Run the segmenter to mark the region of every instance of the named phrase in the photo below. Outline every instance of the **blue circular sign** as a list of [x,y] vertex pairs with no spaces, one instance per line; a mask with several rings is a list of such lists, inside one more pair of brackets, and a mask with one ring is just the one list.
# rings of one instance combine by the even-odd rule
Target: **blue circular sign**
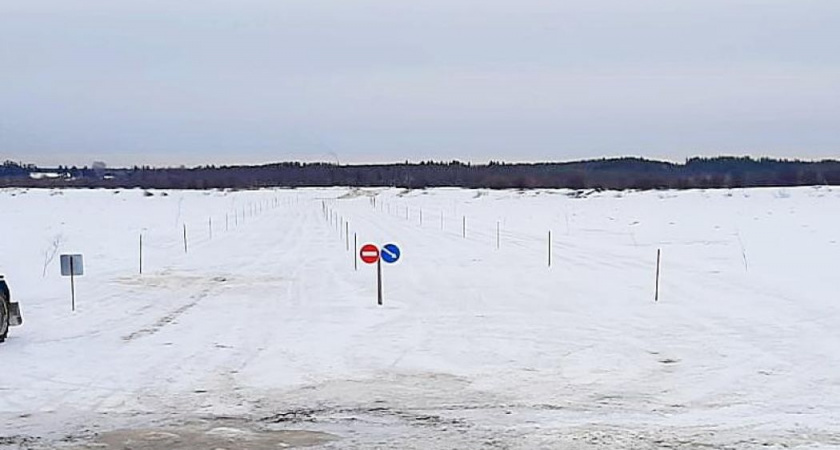
[[400,257],[401,253],[399,247],[395,244],[385,244],[381,249],[380,256],[383,261],[387,263],[394,263],[398,261]]

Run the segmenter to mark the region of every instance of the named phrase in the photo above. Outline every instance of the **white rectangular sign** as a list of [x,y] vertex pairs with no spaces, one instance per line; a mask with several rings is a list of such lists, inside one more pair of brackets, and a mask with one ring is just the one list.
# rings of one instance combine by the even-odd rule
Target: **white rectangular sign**
[[84,274],[83,257],[79,254],[75,254],[71,255],[60,255],[61,272],[62,276],[79,276]]

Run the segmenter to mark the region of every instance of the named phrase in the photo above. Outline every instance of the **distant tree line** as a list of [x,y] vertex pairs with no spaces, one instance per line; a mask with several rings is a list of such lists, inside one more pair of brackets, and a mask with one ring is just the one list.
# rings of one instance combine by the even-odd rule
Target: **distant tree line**
[[247,189],[265,187],[312,187],[335,186],[377,187],[388,186],[408,188],[451,187],[502,189],[519,188],[626,189],[670,189],[821,185],[840,185],[840,161],[831,160],[817,161],[784,160],[765,158],[736,157],[692,158],[681,164],[627,157],[559,163],[515,163],[493,162],[477,165],[458,161],[363,165],[287,162],[255,166],[205,166],[190,168],[154,168],[149,166],[116,169],[77,167],[42,168],[9,161],[0,166],[0,187],[47,187],[197,189]]

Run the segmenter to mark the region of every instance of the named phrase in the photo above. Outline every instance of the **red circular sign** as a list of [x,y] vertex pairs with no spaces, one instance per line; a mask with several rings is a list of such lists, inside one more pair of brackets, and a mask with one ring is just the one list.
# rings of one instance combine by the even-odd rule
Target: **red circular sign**
[[379,249],[373,244],[367,244],[362,246],[360,250],[360,257],[363,262],[370,264],[375,263],[378,261],[380,254]]

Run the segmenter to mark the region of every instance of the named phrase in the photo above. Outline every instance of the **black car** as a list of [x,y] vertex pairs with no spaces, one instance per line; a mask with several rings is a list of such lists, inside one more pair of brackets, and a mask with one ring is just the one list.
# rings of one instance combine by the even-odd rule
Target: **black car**
[[22,316],[21,316],[19,304],[11,301],[11,296],[9,288],[4,276],[0,275],[0,342],[4,342],[8,334],[9,328],[12,326],[18,326],[22,324]]

